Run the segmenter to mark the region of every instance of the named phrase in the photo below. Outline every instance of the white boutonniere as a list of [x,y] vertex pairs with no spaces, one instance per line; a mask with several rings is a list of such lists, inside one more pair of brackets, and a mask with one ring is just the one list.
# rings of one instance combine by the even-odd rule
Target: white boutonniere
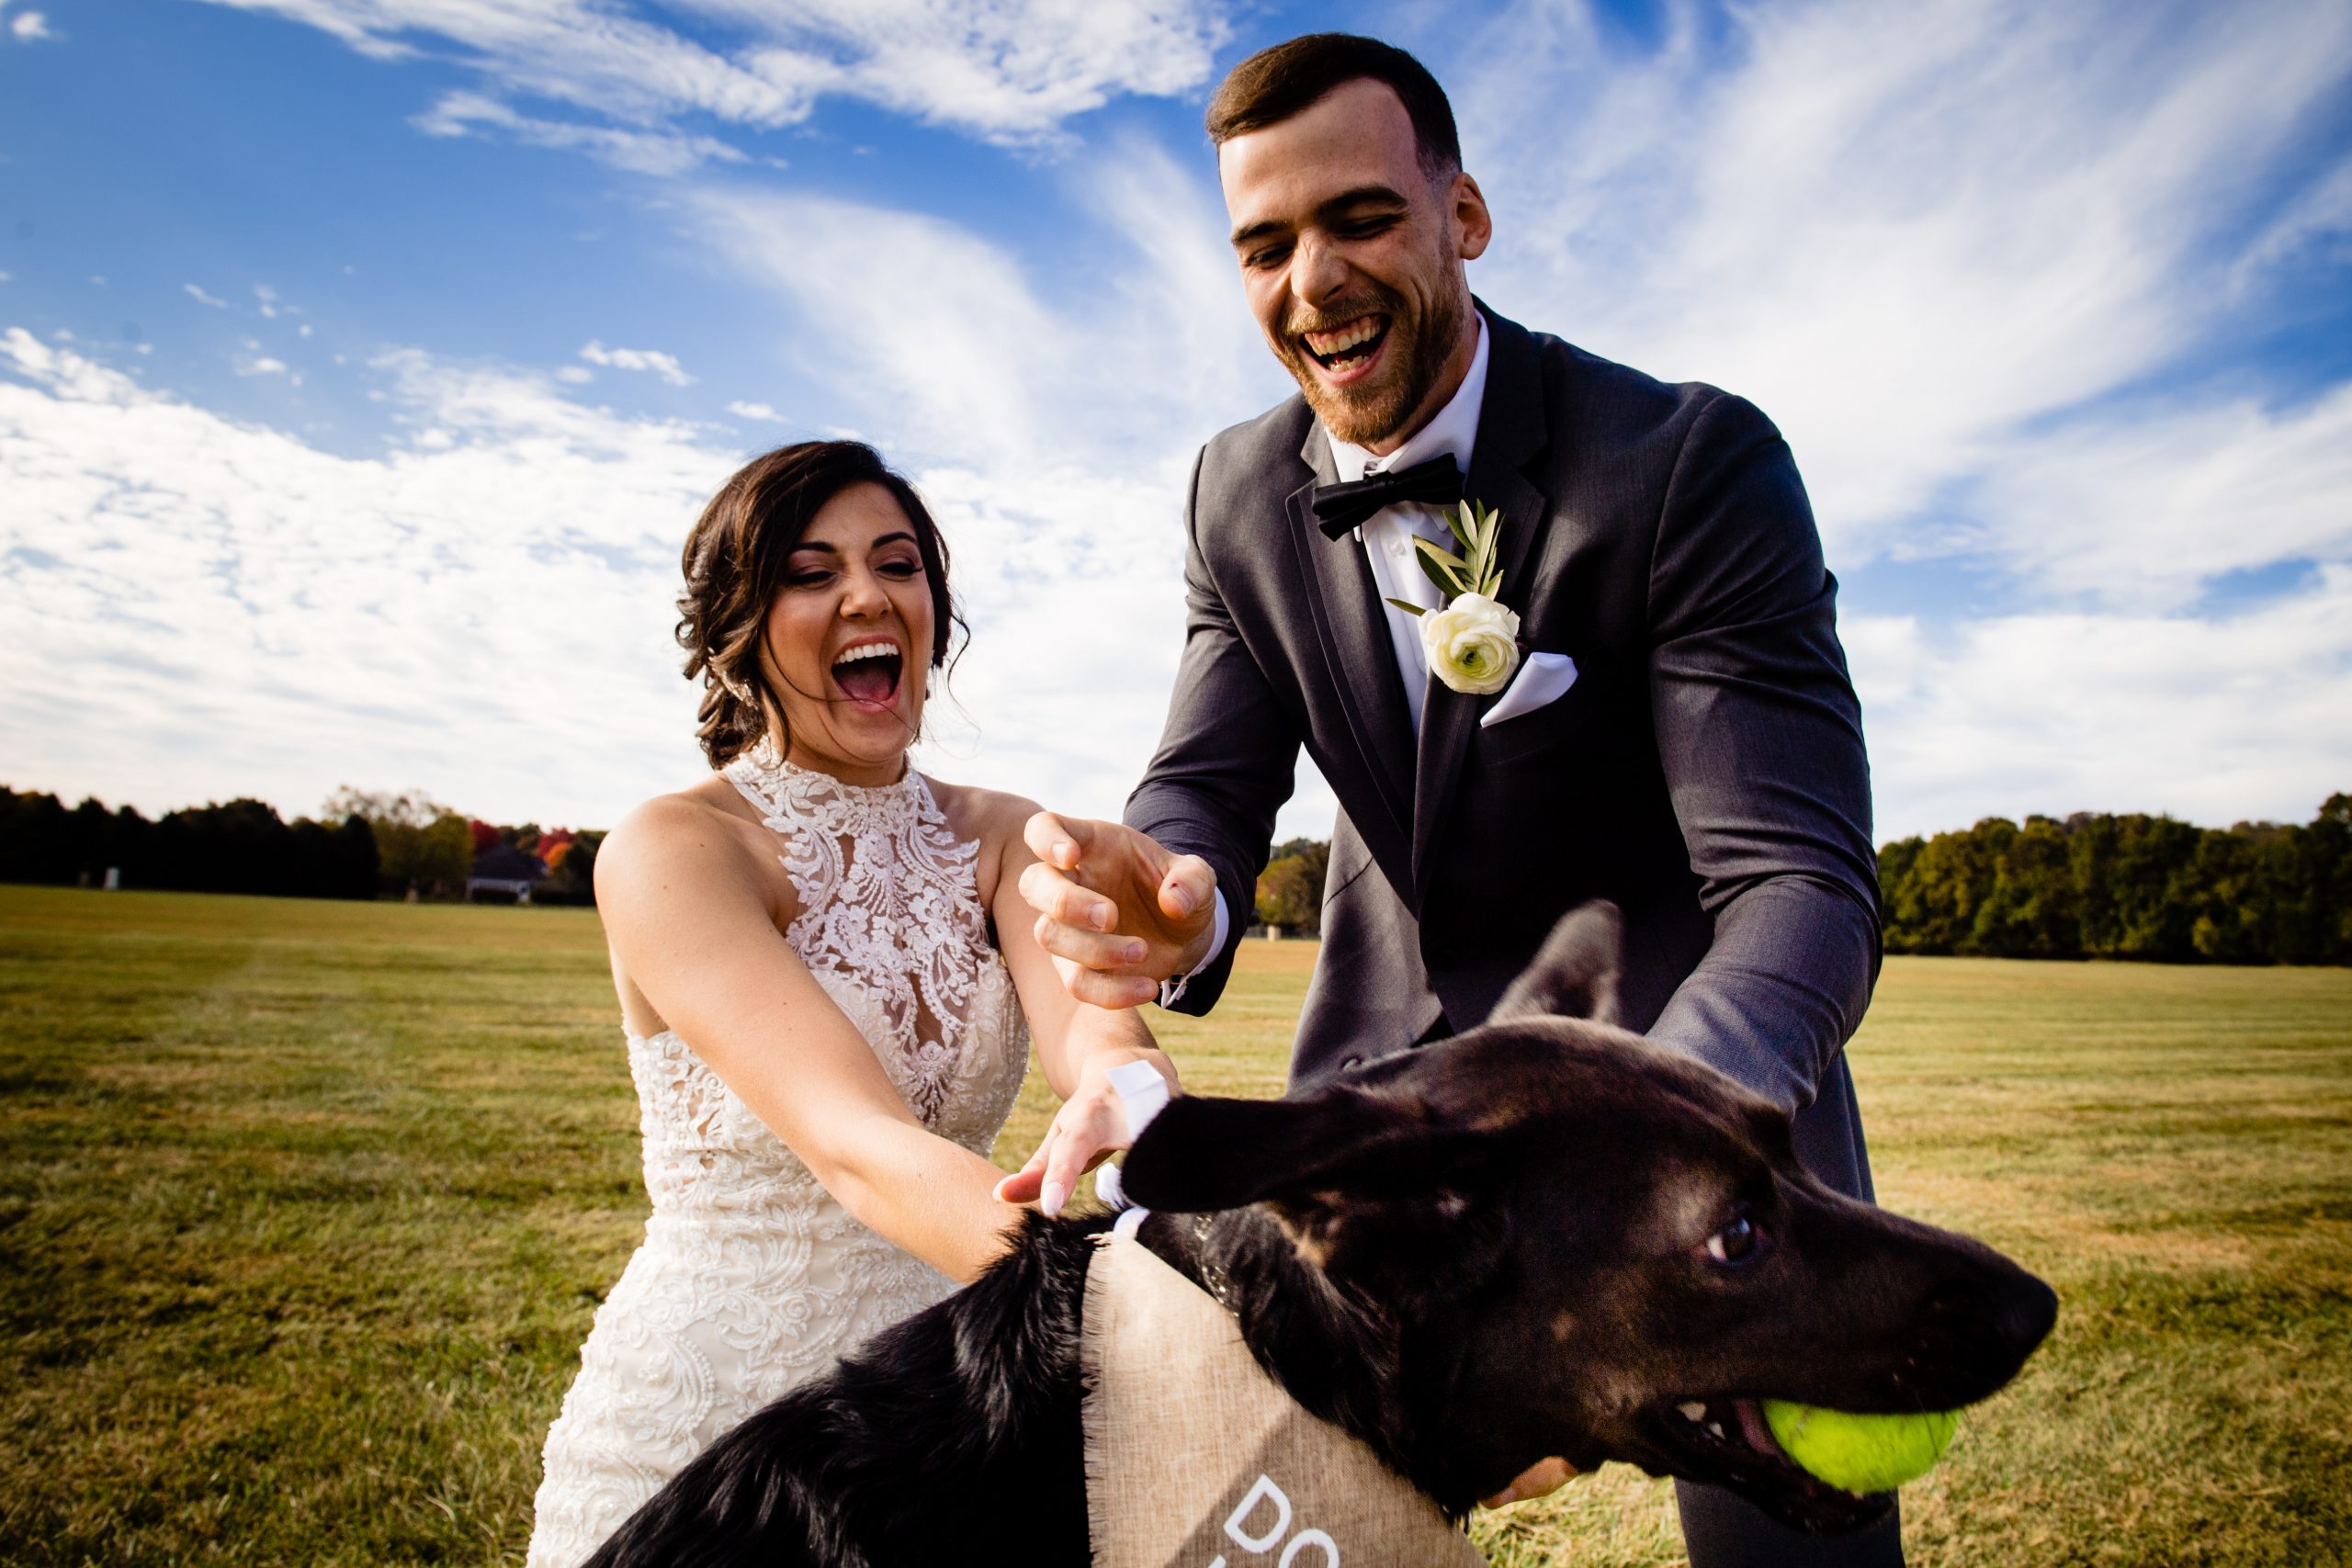
[[1509,684],[1520,663],[1518,615],[1497,602],[1502,574],[1494,563],[1502,514],[1465,499],[1454,512],[1442,513],[1463,553],[1457,555],[1430,540],[1416,536],[1417,557],[1425,573],[1446,596],[1446,602],[1435,611],[1399,598],[1388,598],[1387,604],[1419,617],[1422,638],[1432,673],[1452,691],[1481,696],[1501,691]]

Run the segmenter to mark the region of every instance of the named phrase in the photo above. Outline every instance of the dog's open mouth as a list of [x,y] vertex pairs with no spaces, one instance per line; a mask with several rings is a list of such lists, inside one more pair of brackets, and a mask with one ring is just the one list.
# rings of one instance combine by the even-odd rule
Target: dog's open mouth
[[1663,1450],[1673,1461],[1672,1472],[1685,1479],[1729,1486],[1794,1526],[1819,1533],[1847,1533],[1877,1522],[1892,1506],[1891,1494],[1856,1494],[1829,1484],[1795,1465],[1775,1440],[1757,1399],[1719,1396],[1665,1403],[1653,1411],[1650,1423]]
[[859,706],[876,708],[888,705],[898,693],[904,660],[897,645],[885,641],[860,643],[845,650],[831,667],[831,675],[844,695]]

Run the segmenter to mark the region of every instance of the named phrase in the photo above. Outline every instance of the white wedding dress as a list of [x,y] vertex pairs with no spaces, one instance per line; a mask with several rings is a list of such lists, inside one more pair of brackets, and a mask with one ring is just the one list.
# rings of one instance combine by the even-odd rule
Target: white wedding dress
[[[528,1568],[573,1568],[709,1442],[879,1329],[943,1299],[952,1282],[854,1219],[681,1038],[669,1032],[627,1042],[639,1101],[644,1178],[653,1205],[643,1243],[596,1315],[577,1377],[547,1438]],[[1027,1030],[1002,959],[991,944],[975,875],[978,844],[956,841],[925,781],[911,770],[895,785],[864,789],[781,761],[764,744],[724,770],[777,835],[801,908],[786,939],[870,1044],[899,1094],[928,1129],[986,1156],[1015,1100],[1026,1066]]]

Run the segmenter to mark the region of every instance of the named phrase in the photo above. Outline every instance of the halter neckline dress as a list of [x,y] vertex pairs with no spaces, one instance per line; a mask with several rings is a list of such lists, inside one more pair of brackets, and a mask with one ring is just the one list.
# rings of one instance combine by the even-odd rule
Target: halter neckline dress
[[[822,1371],[873,1333],[944,1298],[953,1283],[855,1220],[674,1032],[627,1038],[639,1104],[644,1179],[653,1207],[643,1242],[595,1316],[578,1375],[547,1438],[527,1568],[573,1568],[706,1445],[801,1381]],[[782,761],[763,743],[722,770],[775,834],[800,907],[785,939],[869,1044],[904,1101],[928,1129],[986,1156],[1018,1096],[1029,1040],[1009,973],[991,942],[976,877],[978,843],[956,840],[926,781],[911,769],[895,784],[864,788]]]

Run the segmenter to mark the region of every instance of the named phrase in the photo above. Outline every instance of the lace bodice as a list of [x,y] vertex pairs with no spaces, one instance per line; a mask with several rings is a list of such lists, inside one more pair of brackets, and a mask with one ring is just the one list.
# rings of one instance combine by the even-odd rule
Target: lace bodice
[[[580,1562],[669,1476],[724,1431],[876,1331],[944,1297],[951,1282],[855,1221],[677,1033],[628,1038],[651,1213],[644,1243],[597,1315],[576,1381],[548,1437],[529,1564],[562,1568]],[[1008,973],[991,942],[975,876],[978,844],[957,841],[925,780],[911,770],[896,784],[866,789],[783,762],[760,747],[724,771],[779,840],[780,857],[798,897],[786,941],[872,1047],[899,1095],[928,1128],[985,1156],[1016,1098],[1026,1064],[1027,1032]]]

